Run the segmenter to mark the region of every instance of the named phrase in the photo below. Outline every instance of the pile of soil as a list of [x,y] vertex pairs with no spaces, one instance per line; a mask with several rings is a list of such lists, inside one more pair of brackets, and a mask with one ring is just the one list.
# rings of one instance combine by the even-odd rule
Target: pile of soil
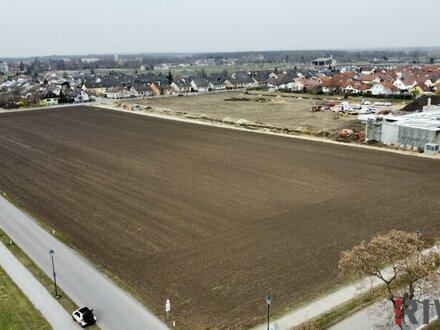
[[440,96],[420,96],[422,97],[416,99],[412,102],[405,106],[402,110],[402,111],[413,112],[417,110],[422,110],[424,105],[425,106],[426,106],[428,102],[428,98],[431,98],[431,104],[434,105],[440,104]]
[[269,101],[265,98],[260,96],[261,97],[257,97],[255,100],[255,101],[261,103],[265,103]]
[[251,98],[243,97],[234,97],[230,98],[224,99],[224,101],[249,101],[253,100]]
[[285,104],[287,103],[285,99],[282,96],[278,95],[273,99],[272,98],[271,103],[278,104]]

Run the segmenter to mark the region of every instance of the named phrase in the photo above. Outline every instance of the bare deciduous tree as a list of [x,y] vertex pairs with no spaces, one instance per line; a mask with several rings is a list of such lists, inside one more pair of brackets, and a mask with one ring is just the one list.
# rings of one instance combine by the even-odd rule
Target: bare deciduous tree
[[[440,264],[440,254],[437,248],[426,249],[430,246],[420,234],[393,230],[391,232],[373,237],[369,243],[364,241],[350,250],[342,252],[338,267],[341,278],[360,279],[369,276],[377,277],[385,284],[388,295],[387,299],[392,303],[394,308],[400,305],[398,299],[407,300],[405,299],[420,300],[429,289],[432,294],[433,286],[440,289],[437,271]],[[402,321],[405,313],[405,305],[401,315]]]

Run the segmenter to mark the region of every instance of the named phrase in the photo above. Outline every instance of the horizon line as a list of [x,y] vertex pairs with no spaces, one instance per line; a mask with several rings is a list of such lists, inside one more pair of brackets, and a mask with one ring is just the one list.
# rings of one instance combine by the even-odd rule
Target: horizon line
[[160,51],[150,52],[141,51],[127,52],[116,52],[94,53],[64,54],[37,55],[15,56],[0,56],[0,59],[27,59],[34,58],[57,57],[105,56],[112,56],[116,55],[121,56],[146,55],[188,55],[211,54],[223,54],[246,53],[259,53],[282,52],[296,52],[319,51],[344,51],[348,52],[359,51],[403,50],[422,49],[436,49],[440,50],[440,45],[435,46],[407,46],[385,47],[376,47],[354,48],[330,48],[290,49],[268,50],[245,50],[223,51],[185,51],[179,52],[175,51],[165,52]]

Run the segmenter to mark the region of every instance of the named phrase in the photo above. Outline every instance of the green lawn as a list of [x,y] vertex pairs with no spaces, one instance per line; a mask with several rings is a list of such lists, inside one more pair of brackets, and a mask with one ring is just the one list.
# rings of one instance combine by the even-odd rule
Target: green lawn
[[428,330],[439,330],[440,328],[440,321],[438,320],[429,325],[424,329]]
[[43,317],[40,312],[36,310],[30,302],[8,276],[1,267],[0,269],[0,329],[8,330],[11,329],[51,329],[51,327]]
[[[52,278],[48,277],[21,249],[15,244],[10,245],[10,239],[0,228],[0,240],[14,255],[32,274],[47,290],[49,293],[54,294],[54,288]],[[58,293],[60,297],[58,301],[66,311],[70,314],[79,307],[66,295],[60,287],[58,287]],[[1,306],[2,307],[3,300],[1,296],[0,307],[0,330],[7,329],[34,329],[34,327],[14,327],[10,328],[1,326],[3,325],[1,318],[3,317]],[[95,330],[99,329],[98,325],[94,324],[86,328],[90,330]],[[58,236],[58,238],[63,242],[62,237]],[[3,282],[4,281],[0,281],[0,288]],[[51,327],[44,327],[49,329]]]

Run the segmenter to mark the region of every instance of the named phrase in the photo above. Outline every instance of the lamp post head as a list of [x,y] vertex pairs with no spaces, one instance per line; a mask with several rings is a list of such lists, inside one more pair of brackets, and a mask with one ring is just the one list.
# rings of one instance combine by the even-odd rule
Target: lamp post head
[[269,295],[268,294],[265,298],[267,305],[270,305],[272,300],[272,297]]
[[54,251],[52,250],[53,249],[49,250],[49,255],[52,257],[54,255]]

